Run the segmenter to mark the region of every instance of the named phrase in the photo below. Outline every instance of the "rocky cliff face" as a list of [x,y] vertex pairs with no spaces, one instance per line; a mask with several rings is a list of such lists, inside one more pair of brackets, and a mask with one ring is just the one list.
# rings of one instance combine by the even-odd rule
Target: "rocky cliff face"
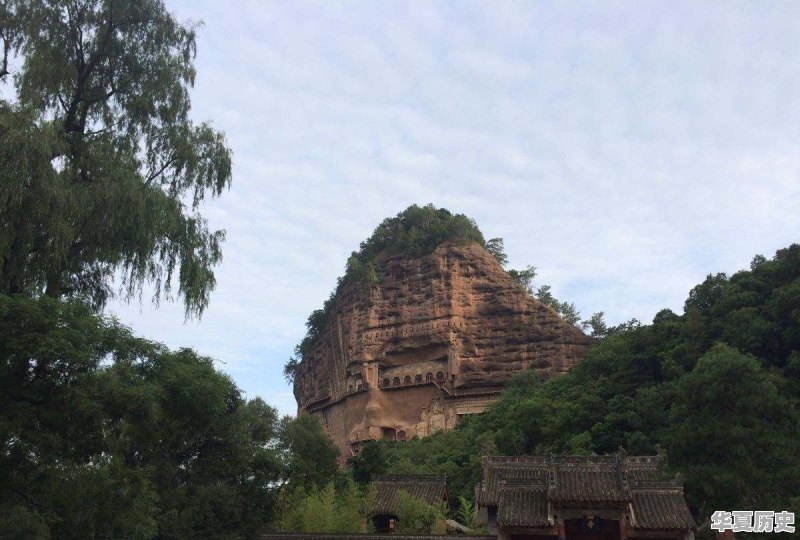
[[358,451],[363,441],[382,438],[408,438],[454,427],[460,416],[482,412],[510,377],[523,370],[534,369],[546,376],[565,371],[583,358],[591,342],[578,328],[562,320],[556,313],[533,298],[510,278],[493,256],[477,244],[444,243],[428,256],[412,259],[396,257],[380,261],[377,284],[351,283],[339,290],[332,312],[311,353],[305,356],[295,372],[294,392],[300,410],[316,414],[346,457]]

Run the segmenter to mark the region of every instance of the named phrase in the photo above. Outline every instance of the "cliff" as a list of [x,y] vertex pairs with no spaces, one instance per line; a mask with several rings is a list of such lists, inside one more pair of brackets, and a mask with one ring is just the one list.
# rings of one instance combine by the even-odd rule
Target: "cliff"
[[482,412],[512,375],[532,368],[546,377],[566,370],[583,358],[591,339],[528,294],[504,270],[494,257],[479,244],[445,242],[430,254],[419,258],[396,257],[379,259],[373,284],[353,280],[339,288],[324,326],[295,372],[294,392],[300,410],[316,414],[331,437],[342,449],[344,458],[358,451],[363,441],[381,438],[408,438],[454,427],[462,415]]

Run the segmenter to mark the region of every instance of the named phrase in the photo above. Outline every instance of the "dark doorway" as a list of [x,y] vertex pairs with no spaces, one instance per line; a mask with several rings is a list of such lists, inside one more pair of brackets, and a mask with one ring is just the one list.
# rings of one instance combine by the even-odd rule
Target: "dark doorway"
[[375,533],[390,533],[394,532],[395,528],[395,516],[385,515],[378,515],[373,517],[373,522],[375,530]]
[[620,535],[619,520],[605,519],[589,514],[582,518],[565,520],[565,531],[567,540],[620,540]]

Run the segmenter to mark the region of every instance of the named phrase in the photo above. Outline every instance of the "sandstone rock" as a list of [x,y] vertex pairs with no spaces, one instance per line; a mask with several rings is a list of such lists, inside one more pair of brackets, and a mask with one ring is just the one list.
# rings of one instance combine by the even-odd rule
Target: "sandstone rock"
[[390,258],[380,261],[377,284],[349,283],[339,290],[331,313],[310,354],[305,356],[295,372],[294,392],[300,412],[313,412],[342,451],[343,459],[357,452],[364,441],[382,438],[411,438],[454,427],[462,415],[481,413],[512,375],[532,368],[546,377],[565,371],[582,359],[592,340],[535,299],[513,281],[492,255],[477,243],[457,244],[446,242],[425,258]]

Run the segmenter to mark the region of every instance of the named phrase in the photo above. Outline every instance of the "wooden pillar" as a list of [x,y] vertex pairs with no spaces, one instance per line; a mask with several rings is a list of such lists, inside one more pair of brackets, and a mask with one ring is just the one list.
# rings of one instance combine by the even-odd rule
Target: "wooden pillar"
[[557,525],[558,535],[559,540],[566,540],[564,519],[562,517],[558,517],[557,521]]
[[620,517],[619,522],[620,536],[620,540],[628,540],[628,534],[627,517],[625,513],[623,512]]

